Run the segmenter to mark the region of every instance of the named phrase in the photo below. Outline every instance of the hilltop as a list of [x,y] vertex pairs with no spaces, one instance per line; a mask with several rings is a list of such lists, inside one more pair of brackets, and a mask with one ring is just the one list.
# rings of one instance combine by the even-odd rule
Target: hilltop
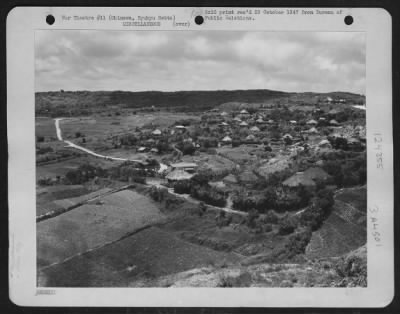
[[106,110],[127,109],[167,109],[177,111],[205,111],[225,103],[270,103],[278,101],[282,103],[288,102],[297,103],[311,103],[315,104],[328,97],[345,99],[348,102],[358,103],[365,101],[365,97],[360,95],[349,93],[340,92],[326,93],[293,93],[264,89],[262,90],[237,90],[197,91],[181,91],[171,92],[149,91],[140,92],[118,91],[61,91],[41,92],[35,93],[35,107],[37,115],[61,116],[66,115],[74,116],[81,115],[88,115],[92,113]]

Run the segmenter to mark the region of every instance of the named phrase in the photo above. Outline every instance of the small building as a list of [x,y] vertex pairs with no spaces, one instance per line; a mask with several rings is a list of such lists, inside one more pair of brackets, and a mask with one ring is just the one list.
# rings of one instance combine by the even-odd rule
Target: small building
[[256,122],[256,123],[260,124],[264,124],[265,122],[261,117],[257,119]]
[[250,128],[250,131],[253,132],[260,132],[260,129],[256,126],[254,126]]
[[152,153],[153,153],[157,154],[159,151],[157,148],[153,148],[149,151]]
[[242,127],[247,127],[248,125],[249,124],[244,121],[242,121],[239,125]]
[[228,136],[225,136],[222,140],[222,141],[224,144],[228,144],[232,143],[232,138]]
[[161,130],[157,129],[153,131],[152,134],[152,135],[159,136],[162,134]]
[[269,124],[273,124],[274,122],[274,120],[270,119],[266,122]]
[[328,116],[329,115],[333,116],[338,114],[338,113],[341,111],[336,109],[332,109],[328,112]]
[[245,109],[244,109],[240,111],[240,114],[243,115],[249,115],[249,112]]
[[246,185],[249,184],[253,184],[258,178],[253,172],[249,170],[246,170],[239,174],[239,179],[241,183]]
[[331,178],[329,174],[325,172],[322,168],[318,167],[313,167],[309,168],[303,173],[305,177],[309,178],[315,181],[315,180],[320,181],[324,181],[324,182],[330,179]]
[[170,165],[173,170],[183,170],[189,172],[193,172],[197,169],[198,165],[196,163],[188,162],[180,162],[178,163],[174,163]]
[[233,174],[230,174],[228,175],[221,180],[227,185],[232,184],[237,184],[238,182],[236,178]]
[[304,172],[297,172],[297,173],[285,180],[282,184],[284,187],[293,188],[297,188],[301,186],[308,187],[312,187],[312,188],[316,186],[316,183],[312,179],[307,176],[304,175]]
[[318,143],[318,145],[319,147],[324,148],[331,148],[331,145],[329,141],[325,139],[321,141]]
[[223,127],[229,126],[229,124],[224,121],[225,122],[221,122],[219,125]]
[[337,126],[340,124],[334,119],[333,119],[329,121],[329,124],[333,126]]
[[140,152],[145,152],[147,149],[147,147],[139,147],[137,151]]
[[256,137],[252,134],[249,135],[244,139],[248,142],[252,142],[256,141]]
[[316,120],[312,119],[308,121],[305,123],[308,125],[317,125],[318,123]]
[[310,128],[307,132],[307,133],[312,134],[318,134],[318,130],[314,127]]
[[293,124],[297,124],[297,121],[295,120],[290,120],[289,123],[295,125]]
[[178,169],[171,171],[166,177],[166,179],[170,182],[186,180],[190,180],[194,175],[189,173],[184,170],[180,169]]
[[284,135],[283,134],[282,138],[284,141],[287,137],[287,139],[293,140],[293,137],[289,134],[288,133]]
[[224,116],[228,116],[228,113],[224,111],[224,113],[223,111],[220,115],[224,117]]

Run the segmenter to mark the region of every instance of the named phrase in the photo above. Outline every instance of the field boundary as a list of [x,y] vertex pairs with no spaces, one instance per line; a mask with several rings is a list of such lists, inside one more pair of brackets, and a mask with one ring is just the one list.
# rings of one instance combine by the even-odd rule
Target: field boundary
[[130,184],[131,185],[126,185],[112,190],[83,201],[77,203],[66,208],[63,208],[51,210],[45,214],[36,217],[36,223],[55,217],[72,210],[90,202],[98,198],[103,197],[107,195],[113,194],[117,192],[129,189],[134,187],[134,185]]

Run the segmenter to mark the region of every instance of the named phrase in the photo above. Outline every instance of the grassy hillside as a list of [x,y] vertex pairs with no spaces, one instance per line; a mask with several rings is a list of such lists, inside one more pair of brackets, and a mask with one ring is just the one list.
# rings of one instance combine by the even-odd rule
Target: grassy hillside
[[115,91],[98,91],[94,92],[84,91],[46,92],[40,92],[35,94],[36,115],[53,115],[51,116],[70,114],[72,115],[85,114],[104,109],[130,108],[134,109],[137,108],[170,108],[179,109],[179,111],[202,111],[210,109],[220,104],[232,101],[247,102],[262,102],[274,98],[288,96],[289,93],[277,91],[265,90],[242,90],[222,91],[188,91],[166,92],[153,91],[139,92]]
[[193,91],[162,92],[158,91],[131,92],[125,91],[63,91],[39,92],[35,94],[35,105],[36,115],[41,116],[67,116],[88,115],[94,112],[123,109],[125,108],[132,109],[156,109],[167,108],[177,111],[203,111],[211,109],[222,104],[229,103],[228,107],[238,107],[243,103],[264,104],[268,104],[272,105],[278,103],[316,104],[320,101],[324,101],[328,96],[334,99],[344,98],[348,103],[360,104],[365,103],[365,96],[344,92],[318,93],[307,92],[305,93],[291,93],[264,89],[262,90],[241,90]]

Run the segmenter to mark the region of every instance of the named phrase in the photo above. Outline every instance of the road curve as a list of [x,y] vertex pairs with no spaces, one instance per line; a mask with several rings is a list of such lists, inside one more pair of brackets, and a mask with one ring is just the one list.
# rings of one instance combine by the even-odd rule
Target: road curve
[[65,120],[65,118],[56,118],[55,120],[55,124],[57,136],[58,140],[62,141],[68,145],[68,147],[71,147],[82,151],[86,153],[99,158],[103,158],[108,160],[123,161],[129,161],[143,164],[145,163],[141,160],[124,158],[109,156],[103,155],[78,145],[70,141],[62,139],[62,133],[59,122],[62,120]]

